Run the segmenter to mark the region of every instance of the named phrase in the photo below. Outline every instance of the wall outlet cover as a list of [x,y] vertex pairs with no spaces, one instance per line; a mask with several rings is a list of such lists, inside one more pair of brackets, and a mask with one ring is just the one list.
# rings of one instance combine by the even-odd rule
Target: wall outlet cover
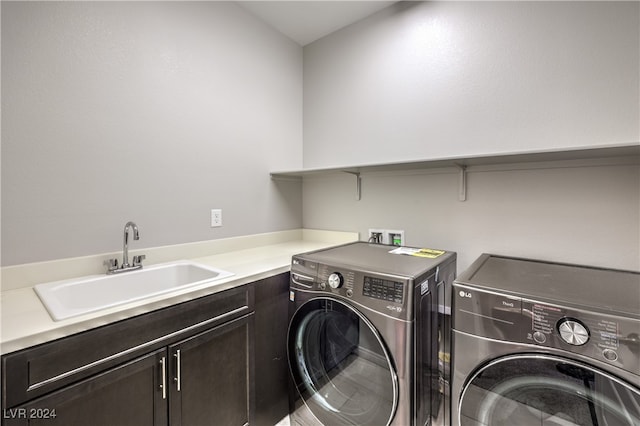
[[211,227],[221,227],[222,225],[222,210],[220,209],[212,209],[211,212]]

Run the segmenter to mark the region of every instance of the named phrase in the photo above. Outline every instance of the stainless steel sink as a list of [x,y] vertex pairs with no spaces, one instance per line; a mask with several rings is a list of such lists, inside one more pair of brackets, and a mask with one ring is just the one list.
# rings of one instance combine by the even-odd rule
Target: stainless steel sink
[[103,275],[83,277],[76,279],[52,282],[36,285],[34,289],[53,319],[57,321],[154,296],[188,287],[210,282],[220,281],[233,275],[233,273],[187,261],[179,261],[170,263],[150,266],[139,270],[116,275]]

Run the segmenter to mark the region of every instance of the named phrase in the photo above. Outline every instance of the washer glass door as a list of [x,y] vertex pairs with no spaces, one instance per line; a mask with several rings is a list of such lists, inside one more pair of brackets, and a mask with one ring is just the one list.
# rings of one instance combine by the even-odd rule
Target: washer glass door
[[289,330],[289,364],[299,395],[316,418],[326,425],[385,425],[391,422],[396,409],[398,397],[398,380],[387,350],[374,326],[356,309],[338,300],[325,297],[309,300],[297,310],[292,319]]
[[516,355],[498,359],[479,369],[464,387],[458,408],[461,426],[489,425],[494,426],[532,425],[581,426],[625,426],[640,425],[640,390],[604,372],[573,360],[547,355]]

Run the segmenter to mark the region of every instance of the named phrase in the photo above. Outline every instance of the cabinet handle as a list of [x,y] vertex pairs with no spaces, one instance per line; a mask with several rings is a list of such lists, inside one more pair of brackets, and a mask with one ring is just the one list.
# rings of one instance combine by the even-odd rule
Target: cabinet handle
[[174,355],[176,359],[176,369],[177,375],[174,379],[177,385],[177,391],[181,391],[181,351],[177,349]]
[[162,373],[161,385],[160,386],[162,390],[162,398],[166,400],[166,358],[163,356],[160,361]]

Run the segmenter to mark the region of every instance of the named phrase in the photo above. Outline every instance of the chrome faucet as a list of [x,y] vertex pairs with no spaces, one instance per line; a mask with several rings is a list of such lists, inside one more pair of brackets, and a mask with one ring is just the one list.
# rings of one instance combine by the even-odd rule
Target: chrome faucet
[[137,225],[134,222],[130,221],[126,223],[124,228],[123,245],[123,257],[121,266],[119,268],[117,259],[110,259],[106,262],[108,266],[107,274],[112,274],[135,270],[142,268],[142,261],[147,257],[144,255],[133,256],[133,264],[129,264],[128,248],[129,230],[133,231],[133,240],[139,240],[139,233]]
[[129,262],[128,255],[128,245],[129,229],[133,230],[133,240],[139,240],[139,233],[137,225],[133,222],[130,221],[126,223],[124,228],[123,247],[123,257],[122,268],[126,268],[130,266],[128,262]]

